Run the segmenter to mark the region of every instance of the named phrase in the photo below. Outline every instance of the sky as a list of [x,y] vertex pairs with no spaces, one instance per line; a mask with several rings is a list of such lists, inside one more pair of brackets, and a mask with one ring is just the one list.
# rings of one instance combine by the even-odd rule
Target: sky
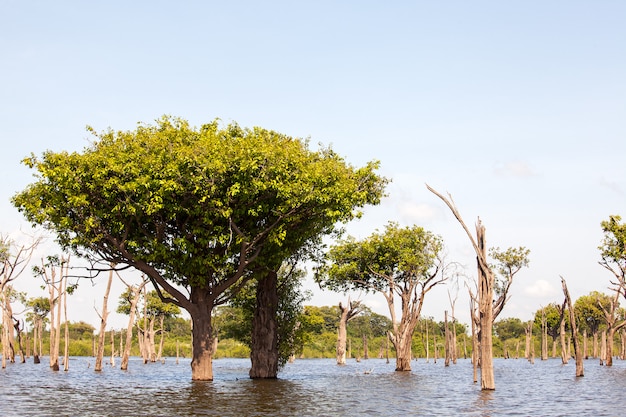
[[[365,209],[363,217],[347,226],[350,235],[363,239],[392,220],[404,226],[419,225],[441,236],[446,245],[449,260],[460,263],[468,280],[476,276],[475,256],[468,237],[443,202],[427,190],[425,184],[451,195],[470,230],[479,217],[486,227],[487,247],[525,247],[530,249],[530,265],[515,276],[510,299],[501,316],[529,320],[541,306],[564,300],[559,277],[564,276],[574,299],[591,291],[607,291],[611,274],[599,265],[600,223],[611,215],[626,215],[626,2],[620,1],[311,1],[109,1],[105,2],[0,0],[0,233],[20,241],[29,231],[29,225],[9,200],[33,180],[32,173],[19,161],[32,153],[39,156],[45,151],[81,151],[90,141],[86,125],[98,130],[133,130],[138,122],[151,123],[164,114],[181,117],[198,126],[216,118],[248,127],[258,126],[330,146],[355,167],[379,159],[381,174],[393,180],[381,205]],[[441,321],[453,298],[458,319],[469,324],[467,287],[464,282],[434,289],[426,298],[423,313]],[[83,283],[72,297],[68,312],[71,321],[84,320],[97,327],[106,279]],[[381,294],[338,294],[322,291],[309,279],[304,286],[315,293],[308,304],[327,305],[358,298],[379,313],[389,315]],[[33,296],[44,295],[40,281],[27,271],[15,281],[15,287]],[[35,262],[55,251],[52,235],[35,255]],[[126,317],[112,314],[111,327],[125,327]],[[124,284],[115,282],[111,299],[116,301]]]

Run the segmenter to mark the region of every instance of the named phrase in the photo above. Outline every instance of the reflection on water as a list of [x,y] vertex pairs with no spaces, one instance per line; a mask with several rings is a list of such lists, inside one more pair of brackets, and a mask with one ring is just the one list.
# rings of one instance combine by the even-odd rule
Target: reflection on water
[[96,374],[88,362],[93,358],[73,358],[68,372],[52,372],[42,359],[42,364],[10,364],[0,372],[0,416],[337,416],[431,416],[435,415],[492,416],[553,416],[578,415],[611,416],[623,415],[621,399],[626,391],[626,362],[617,360],[611,368],[600,366],[596,360],[585,361],[585,378],[574,378],[575,364],[561,365],[560,360],[538,361],[533,365],[524,360],[495,360],[496,391],[483,391],[472,381],[472,367],[468,360],[445,368],[441,360],[436,364],[422,360],[413,363],[413,372],[398,373],[384,360],[368,360],[339,367],[331,360],[300,360],[286,366],[278,380],[250,380],[248,376],[249,360],[222,359],[214,361],[215,380],[211,382],[191,381],[189,361],[143,364],[139,359],[131,360],[128,372],[109,367]]

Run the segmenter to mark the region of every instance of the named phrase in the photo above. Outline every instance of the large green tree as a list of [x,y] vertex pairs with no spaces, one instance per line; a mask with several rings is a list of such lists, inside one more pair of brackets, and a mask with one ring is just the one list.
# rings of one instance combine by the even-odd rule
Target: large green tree
[[[253,277],[250,268],[267,263],[259,256],[266,244],[294,248],[293,242],[306,242],[313,236],[333,231],[336,223],[352,219],[363,205],[379,203],[386,181],[376,174],[377,163],[371,162],[360,168],[352,167],[330,149],[311,150],[305,141],[261,128],[242,128],[233,123],[222,128],[217,120],[195,129],[184,120],[164,116],[153,125],[140,124],[135,130],[97,132],[90,128],[96,139],[82,152],[44,152],[41,157],[32,155],[23,162],[35,171],[36,181],[12,198],[14,205],[32,222],[55,232],[61,246],[82,256],[94,257],[104,262],[131,266],[145,273],[160,294],[164,291],[171,295],[167,300],[188,311],[193,323],[192,380],[212,380],[213,332],[210,319],[213,308],[224,303]],[[273,258],[269,267],[277,266]]]
[[[358,291],[377,292],[383,294],[387,302],[393,325],[393,330],[390,335],[396,352],[396,371],[410,371],[412,335],[419,318],[425,295],[435,286],[445,281],[446,277],[440,273],[442,266],[441,256],[443,247],[442,239],[419,226],[402,227],[394,223],[389,223],[383,232],[376,232],[361,242],[349,237],[331,248],[328,255],[329,264],[321,268],[317,280],[323,287],[338,291]],[[397,298],[401,302],[401,314],[398,319],[395,304]]]

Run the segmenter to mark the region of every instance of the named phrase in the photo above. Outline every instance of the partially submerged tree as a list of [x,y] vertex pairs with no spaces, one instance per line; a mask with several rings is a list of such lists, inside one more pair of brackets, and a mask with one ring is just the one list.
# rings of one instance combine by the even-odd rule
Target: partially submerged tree
[[[431,289],[447,279],[440,271],[442,267],[442,242],[439,237],[420,227],[416,226],[402,228],[394,223],[389,223],[383,232],[376,232],[361,242],[349,237],[331,248],[328,255],[329,263],[319,268],[316,279],[322,287],[341,292],[353,291],[377,292],[383,294],[387,302],[393,325],[390,337],[396,351],[396,371],[410,371],[412,335],[419,319],[425,296]],[[398,319],[395,305],[396,297],[401,301],[401,315]]]
[[361,168],[352,167],[330,149],[311,151],[305,141],[260,128],[244,129],[233,123],[221,129],[217,121],[192,129],[185,120],[164,117],[154,125],[139,125],[135,131],[94,133],[96,141],[81,153],[45,152],[41,158],[32,155],[24,163],[36,171],[37,180],[12,199],[14,205],[33,223],[40,224],[56,233],[59,245],[79,255],[133,267],[146,274],[161,296],[165,291],[172,297],[163,299],[187,310],[193,322],[192,380],[212,380],[213,332],[211,321],[213,308],[224,303],[252,278],[251,270],[266,242],[279,246],[307,227],[321,233],[332,230],[337,222],[348,220],[359,214],[355,209],[380,201],[386,181],[374,173],[379,164],[372,162]]
[[581,296],[574,302],[574,307],[580,329],[589,331],[592,336],[592,357],[597,358],[599,354],[598,336],[600,328],[605,322],[605,318],[603,309],[610,309],[610,297],[597,291],[593,291],[588,294]]
[[576,377],[580,377],[584,376],[583,353],[579,345],[578,336],[578,330],[574,308],[566,283],[565,279],[561,277],[562,284],[562,288],[564,293],[565,299],[564,305],[566,305],[569,313],[571,334],[574,346],[574,350],[576,363]]
[[73,291],[76,285],[68,285],[69,258],[54,256],[48,256],[47,262],[42,259],[42,265],[33,267],[33,271],[36,276],[40,276],[48,290],[49,295],[48,297],[50,317],[50,366],[54,371],[59,371],[59,361],[61,313],[63,311],[64,293]]
[[[500,313],[508,298],[508,292],[514,276],[520,269],[528,264],[528,250],[522,247],[502,252],[498,249],[492,249],[491,256],[499,263],[495,267],[489,264],[487,254],[487,249],[485,237],[485,228],[479,218],[476,224],[476,236],[475,239],[463,220],[450,195],[446,197],[426,184],[427,189],[437,196],[445,203],[462,226],[471,242],[477,257],[477,274],[475,302],[475,308],[471,309],[473,322],[477,328],[477,340],[480,354],[478,360],[473,362],[475,367],[479,361],[481,370],[481,390],[495,390],[495,383],[493,365],[493,352],[492,327],[495,319]],[[500,278],[495,274],[494,269],[500,273]],[[475,296],[470,292],[471,299]]]
[[127,370],[131,349],[133,330],[135,323],[135,319],[137,311],[137,306],[144,287],[148,281],[144,278],[139,285],[129,284],[123,279],[120,277],[121,281],[126,285],[127,289],[120,297],[121,299],[118,305],[117,312],[129,315],[129,319],[126,332],[126,340],[122,354],[120,370]]
[[50,311],[50,305],[49,300],[45,297],[35,297],[37,298],[32,298],[27,301],[27,307],[31,310],[27,314],[27,320],[31,321],[33,326],[33,359],[35,364],[40,363],[40,355],[42,352],[42,345],[44,322]]
[[346,365],[347,323],[362,313],[362,303],[357,300],[351,301],[349,297],[347,303],[344,305],[341,301],[339,304],[340,317],[339,318],[338,331],[337,348],[336,361],[338,365]]

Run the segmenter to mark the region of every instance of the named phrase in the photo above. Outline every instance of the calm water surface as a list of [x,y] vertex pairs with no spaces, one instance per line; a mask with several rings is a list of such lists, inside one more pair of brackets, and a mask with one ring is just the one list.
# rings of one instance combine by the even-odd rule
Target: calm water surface
[[472,383],[472,365],[467,359],[445,368],[442,361],[426,363],[423,359],[413,363],[411,373],[394,373],[394,362],[387,364],[385,360],[372,359],[339,367],[331,360],[299,360],[285,367],[278,380],[254,381],[248,378],[249,360],[221,359],[214,361],[215,380],[211,382],[193,382],[188,359],[176,364],[174,359],[168,359],[163,363],[145,365],[138,359],[131,360],[128,372],[109,366],[97,375],[93,370],[93,358],[72,358],[69,372],[52,372],[44,358],[41,364],[10,364],[0,372],[0,416],[291,416],[604,416],[626,416],[626,361],[615,361],[613,367],[603,367],[595,360],[585,361],[585,377],[574,378],[575,364],[562,365],[560,360],[536,361],[534,365],[522,359],[495,359],[496,392],[481,392],[479,385]]

